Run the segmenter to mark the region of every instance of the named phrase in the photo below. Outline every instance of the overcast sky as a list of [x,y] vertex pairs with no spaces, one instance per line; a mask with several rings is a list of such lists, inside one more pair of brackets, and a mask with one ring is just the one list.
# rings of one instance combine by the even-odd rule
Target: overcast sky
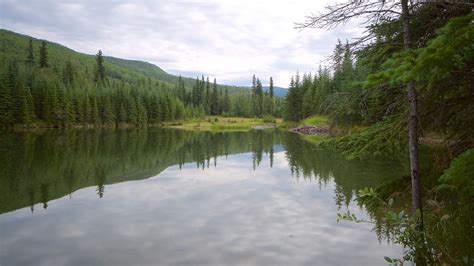
[[60,43],[77,51],[92,54],[101,49],[105,55],[129,59],[143,60],[157,65],[169,73],[192,77],[203,74],[212,78],[216,77],[219,83],[235,85],[249,85],[253,72],[262,79],[264,84],[268,84],[268,78],[273,75],[276,86],[287,87],[291,77],[296,71],[305,72],[317,70],[319,62],[330,54],[338,38],[342,40],[354,38],[361,35],[362,29],[353,23],[329,31],[317,29],[295,30],[294,23],[304,21],[305,16],[314,12],[323,11],[326,4],[335,1],[317,0],[282,1],[274,0],[235,0],[231,1],[205,0],[189,0],[185,1],[157,0],[128,1],[122,0],[84,0],[80,1],[52,0],[20,0],[16,1],[0,0],[0,26],[5,29]]

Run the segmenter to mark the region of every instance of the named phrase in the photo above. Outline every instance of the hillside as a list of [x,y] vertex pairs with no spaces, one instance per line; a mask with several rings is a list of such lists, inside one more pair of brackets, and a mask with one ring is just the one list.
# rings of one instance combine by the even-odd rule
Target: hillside
[[[125,59],[108,56],[104,56],[107,75],[114,78],[139,79],[145,77],[168,83],[173,85],[178,82],[179,77],[168,73],[156,65],[142,61]],[[5,66],[9,61],[14,60],[22,62],[25,60],[25,55],[30,39],[33,39],[33,47],[40,47],[42,40],[0,28],[0,63]],[[77,63],[79,70],[83,70],[92,71],[95,65],[95,55],[86,54],[75,51],[60,44],[48,41],[48,52],[50,63],[53,68],[59,68],[64,65],[67,60]],[[195,82],[195,77],[182,77],[186,88],[191,89]],[[232,91],[236,90],[243,91],[243,88],[232,86],[226,86]],[[224,85],[218,84],[219,89],[224,88]]]
[[161,125],[165,122],[173,122],[192,119],[202,119],[207,115],[219,116],[262,117],[266,115],[281,117],[282,103],[281,99],[271,97],[260,92],[256,95],[246,88],[220,85],[207,78],[181,78],[167,73],[157,66],[143,61],[129,60],[104,56],[101,51],[94,55],[80,53],[59,44],[33,38],[6,30],[0,30],[0,127],[25,126],[29,127],[112,126],[138,126]]
[[[274,95],[278,97],[286,97],[286,96],[288,92],[288,90],[289,89],[285,88],[274,86]],[[264,86],[263,89],[266,93],[269,89],[269,87],[268,86]]]
[[[168,73],[158,66],[147,62],[136,60],[124,59],[105,55],[105,64],[108,76],[116,78],[130,78],[137,79],[145,77],[168,83],[173,85],[178,82],[179,76],[173,75]],[[11,60],[25,61],[24,54],[28,47],[28,41],[32,38],[34,47],[39,47],[42,40],[0,28],[0,62],[3,66]],[[75,51],[60,44],[48,41],[48,46],[51,65],[58,68],[63,65],[68,60],[79,63],[80,67],[89,70],[93,70],[95,63],[95,55],[86,54]],[[250,87],[243,87],[217,84],[218,89],[222,89],[226,86],[232,93],[237,91],[246,92]],[[196,81],[196,77],[181,77],[184,83],[186,88],[191,89]],[[285,97],[288,91],[286,88],[274,87],[275,96],[280,97]],[[268,86],[263,86],[264,91],[268,91]]]

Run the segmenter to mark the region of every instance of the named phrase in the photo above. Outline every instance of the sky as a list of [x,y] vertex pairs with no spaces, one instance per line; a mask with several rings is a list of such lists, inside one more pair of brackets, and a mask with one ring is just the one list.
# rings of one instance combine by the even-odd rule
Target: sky
[[133,1],[117,0],[78,0],[74,1],[58,0],[0,0],[0,28],[59,43],[82,53],[95,54],[100,48],[105,55],[128,59],[147,61],[160,67],[169,73],[191,77],[203,75],[215,78],[222,84],[243,86],[250,85],[253,73],[260,78],[264,85],[268,84],[269,76],[273,77],[276,86],[288,87],[291,76],[297,72],[315,72],[322,61],[330,55],[338,38],[342,40],[355,38],[362,35],[363,29],[355,21],[331,30],[319,29],[298,30],[294,28],[295,23],[304,21],[307,15],[323,11],[326,5],[335,1],[323,0],[235,0],[231,1],[215,0],[137,0]]

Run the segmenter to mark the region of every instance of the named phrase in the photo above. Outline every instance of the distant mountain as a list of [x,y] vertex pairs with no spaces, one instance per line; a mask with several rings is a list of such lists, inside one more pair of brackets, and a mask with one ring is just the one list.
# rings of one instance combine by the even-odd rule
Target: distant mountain
[[[281,87],[274,86],[274,95],[278,97],[286,97],[287,93],[288,93],[288,89]],[[267,86],[263,86],[264,93],[269,91],[269,87]],[[244,88],[250,90],[251,90],[251,87],[247,86],[246,86],[242,88]]]
[[[280,97],[286,97],[287,93],[288,93],[288,89],[286,88],[285,88],[274,86],[274,95]],[[263,89],[264,91],[268,91],[269,89],[269,87],[268,86],[264,86]]]

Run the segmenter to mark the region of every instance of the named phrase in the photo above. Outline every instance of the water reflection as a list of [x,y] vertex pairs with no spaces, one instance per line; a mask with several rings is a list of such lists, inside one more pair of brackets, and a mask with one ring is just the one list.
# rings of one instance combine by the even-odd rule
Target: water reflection
[[[398,255],[400,248],[379,244],[370,227],[346,223],[336,224],[335,218],[339,208],[348,208],[362,217],[366,215],[365,211],[352,202],[354,191],[365,186],[373,186],[397,177],[404,168],[394,161],[347,161],[331,151],[316,150],[295,135],[276,131],[257,131],[246,133],[210,133],[173,130],[151,129],[147,130],[105,130],[49,131],[38,133],[6,133],[2,135],[0,174],[0,223],[1,232],[0,265],[178,265],[189,264],[220,265],[224,264],[271,265],[301,265],[354,263],[360,265],[380,265],[383,261],[383,256]],[[37,203],[47,211],[35,211]]]
[[49,200],[72,194],[78,189],[95,185],[98,197],[102,198],[105,193],[105,185],[126,181],[143,179],[157,174],[172,165],[182,166],[185,162],[195,162],[197,167],[203,169],[211,165],[216,166],[218,156],[252,151],[254,155],[252,161],[254,168],[260,164],[263,153],[273,152],[273,145],[279,142],[280,135],[265,131],[259,131],[252,133],[237,133],[227,134],[155,129],[153,130],[82,130],[60,132],[54,131],[37,132],[5,133],[1,134],[0,159],[0,214],[30,205],[33,212],[35,203],[43,203],[43,207],[47,208]]

